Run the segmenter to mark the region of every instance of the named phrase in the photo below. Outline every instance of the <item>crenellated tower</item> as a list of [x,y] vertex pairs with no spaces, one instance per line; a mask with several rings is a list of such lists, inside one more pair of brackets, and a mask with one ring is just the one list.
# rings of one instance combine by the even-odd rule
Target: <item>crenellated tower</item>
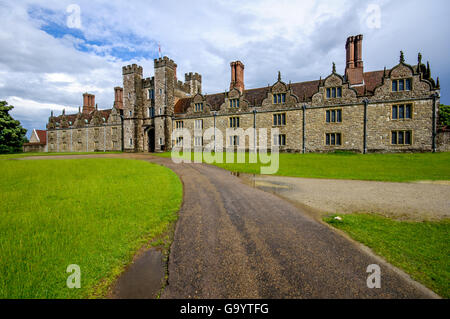
[[123,67],[123,112],[124,130],[123,134],[124,138],[124,151],[143,151],[143,146],[142,120],[143,116],[143,98],[142,83],[143,71],[142,67],[135,64]]
[[189,94],[192,96],[196,95],[197,93],[201,94],[202,90],[202,78],[200,74],[191,72],[185,74],[185,83],[189,85]]
[[155,145],[157,150],[169,150],[171,146],[172,118],[174,113],[175,97],[175,89],[177,82],[176,74],[177,64],[172,60],[165,56],[165,57],[154,60],[155,110],[154,126],[155,130]]

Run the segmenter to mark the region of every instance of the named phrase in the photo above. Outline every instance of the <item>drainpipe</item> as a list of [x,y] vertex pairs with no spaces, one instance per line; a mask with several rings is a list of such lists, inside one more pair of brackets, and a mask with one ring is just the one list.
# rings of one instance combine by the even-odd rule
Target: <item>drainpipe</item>
[[437,149],[436,145],[437,127],[437,122],[436,124],[437,117],[436,115],[437,111],[437,107],[436,102],[437,102],[437,98],[439,98],[439,93],[435,93],[432,97],[433,97],[433,106],[432,125],[432,152],[435,153]]
[[120,115],[121,123],[121,150],[123,153],[124,149],[124,120],[123,115]]
[[106,152],[106,122],[104,125],[104,152]]
[[257,143],[256,126],[256,116],[257,110],[255,109],[253,110],[254,120],[253,126],[254,130],[254,150],[256,154],[257,148]]
[[303,112],[302,129],[302,153],[305,154],[306,152],[306,144],[305,146],[306,138],[305,130],[306,116],[306,104],[303,104]]
[[86,126],[86,152],[89,152],[88,147],[88,130],[90,128]]
[[[170,133],[170,139],[171,149],[173,149],[175,143],[174,143],[173,139],[174,123],[174,115],[172,115],[171,120],[172,120],[172,124],[171,125],[172,131]],[[156,141],[155,142],[156,144]]]
[[363,136],[363,154],[367,154],[367,113],[369,101],[366,97],[363,101],[364,103],[364,126],[363,131],[364,129]]
[[216,149],[216,118],[217,112],[215,111],[213,112],[214,122],[214,150],[215,154],[217,152]]

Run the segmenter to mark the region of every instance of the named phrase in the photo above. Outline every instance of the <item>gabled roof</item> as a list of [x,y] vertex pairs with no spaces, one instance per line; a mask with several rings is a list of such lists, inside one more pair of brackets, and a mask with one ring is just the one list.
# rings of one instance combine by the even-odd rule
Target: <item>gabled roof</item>
[[36,133],[39,139],[39,144],[46,144],[47,140],[46,142],[47,135],[46,130],[35,130]]
[[34,129],[32,134],[36,134],[37,137],[39,141],[38,142],[34,142],[24,143],[23,145],[27,146],[28,145],[46,145],[47,143],[47,141],[46,136],[47,138],[46,130],[38,130]]
[[[112,109],[108,109],[104,110],[98,110],[99,113],[100,111],[101,116],[105,118],[106,122],[107,121],[111,113]],[[77,118],[78,114],[67,114],[69,115],[65,115],[66,120],[70,122],[72,122],[72,126],[74,124]],[[89,123],[90,122],[95,112],[95,110],[87,114],[85,113],[81,113],[82,119],[87,119]],[[54,117],[56,123],[60,123],[63,117],[63,115],[59,115],[59,116]]]
[[[290,84],[294,95],[298,97],[300,101],[306,101],[310,100],[314,94],[318,92],[319,85],[324,83],[320,83],[320,80],[315,80],[313,81],[299,82]],[[363,74],[364,78],[364,85],[353,87],[359,96],[363,96],[365,94],[372,94],[376,87],[383,83],[382,82],[384,71],[379,71],[367,72]],[[249,102],[251,106],[260,106],[272,88],[266,87],[244,90],[244,98]],[[211,110],[219,110],[220,106],[224,103],[225,97],[225,92],[205,96],[207,104],[211,105]],[[177,101],[175,105],[174,111],[176,114],[185,113],[190,105],[193,98],[189,97],[190,98],[183,98]]]

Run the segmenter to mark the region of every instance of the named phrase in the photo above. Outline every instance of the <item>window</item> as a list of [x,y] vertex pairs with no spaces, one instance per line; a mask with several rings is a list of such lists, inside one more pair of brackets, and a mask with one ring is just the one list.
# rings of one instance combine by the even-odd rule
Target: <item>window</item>
[[131,137],[129,140],[129,145],[132,146],[133,144],[133,140]]
[[338,146],[342,145],[341,133],[326,133],[325,140],[325,144],[328,146]]
[[395,92],[406,91],[410,91],[412,86],[411,85],[411,79],[399,79],[397,80],[392,80],[392,91]]
[[341,98],[342,96],[342,87],[331,87],[326,89],[326,97],[329,98]]
[[203,127],[203,120],[195,120],[195,129],[202,129]]
[[132,111],[130,109],[129,114],[129,116],[132,117]]
[[159,89],[159,95],[162,95],[162,89]]
[[332,110],[326,110],[326,122],[329,123],[341,123],[342,121],[342,110],[340,109],[336,109]]
[[273,117],[273,125],[276,126],[282,126],[286,125],[286,114],[284,113],[280,114],[274,114]]
[[229,145],[232,146],[239,146],[239,136],[230,136],[229,139]]
[[162,108],[159,108],[159,115],[162,115]]
[[273,104],[285,104],[286,100],[286,93],[280,93],[276,94],[273,94]]
[[161,138],[159,138],[159,144],[162,145],[163,143],[163,139]]
[[203,103],[195,103],[195,112],[202,112],[203,110]]
[[405,83],[405,89],[408,91],[412,90],[411,89],[411,79],[406,79],[405,81],[406,85]]
[[229,119],[229,123],[231,128],[238,128],[240,127],[239,118],[240,117],[230,117]]
[[278,134],[274,135],[274,145],[277,146],[285,146],[286,144],[286,135],[284,134]]
[[239,108],[239,99],[230,99],[229,102],[230,108]]
[[408,119],[412,119],[412,104],[403,104],[399,105],[393,105],[392,108],[392,120],[399,120]]
[[184,126],[184,122],[182,121],[176,121],[176,129],[182,129]]
[[412,143],[412,131],[405,131],[401,130],[403,131],[392,131],[391,134],[391,144],[394,145],[411,145]]
[[203,137],[199,136],[197,137],[195,137],[194,141],[194,145],[197,146],[202,146],[203,144]]
[[181,136],[182,137],[177,137],[176,141],[176,145],[179,146],[183,146],[183,137]]
[[148,110],[148,116],[150,117],[154,117],[154,108],[153,107],[149,107]]
[[154,90],[152,89],[148,89],[147,92],[147,99],[149,99],[153,100],[154,98]]

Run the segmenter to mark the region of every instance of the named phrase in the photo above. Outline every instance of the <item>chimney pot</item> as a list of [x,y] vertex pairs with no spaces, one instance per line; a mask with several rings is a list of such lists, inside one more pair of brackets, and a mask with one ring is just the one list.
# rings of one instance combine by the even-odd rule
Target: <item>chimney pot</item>
[[244,64],[240,61],[230,62],[231,70],[231,75],[230,92],[233,88],[237,88],[242,94],[245,88],[244,81]]

